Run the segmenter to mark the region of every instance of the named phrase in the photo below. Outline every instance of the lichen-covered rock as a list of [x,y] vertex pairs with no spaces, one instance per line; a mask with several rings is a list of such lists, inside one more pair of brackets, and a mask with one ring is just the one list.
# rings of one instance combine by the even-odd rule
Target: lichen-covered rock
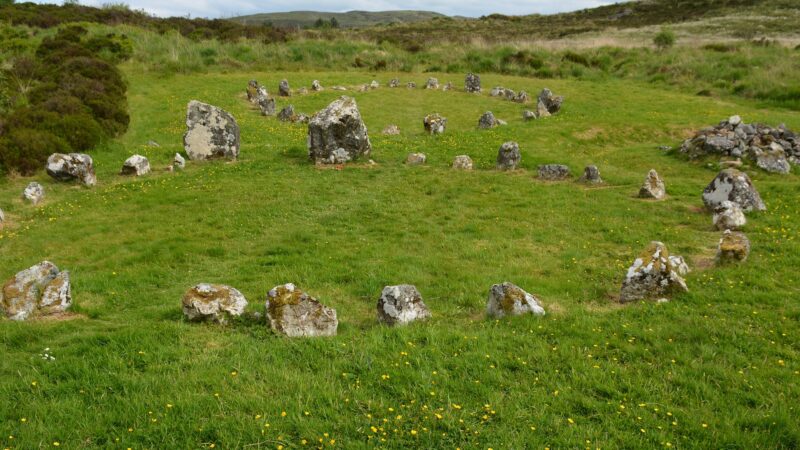
[[548,88],[544,88],[541,92],[538,97],[538,102],[542,103],[550,114],[555,114],[559,112],[561,108],[564,98],[563,96],[558,96],[553,94]]
[[279,96],[284,97],[290,97],[291,95],[291,91],[288,80],[284,79],[280,81],[279,86]]
[[238,158],[240,143],[240,133],[239,128],[233,116],[221,109],[214,106],[193,100],[188,104],[186,122],[187,130],[184,136],[184,149],[191,160],[201,160],[219,158],[234,159]]
[[454,158],[452,167],[455,169],[464,170],[473,170],[473,162],[471,158],[467,155],[459,155]]
[[772,173],[787,174],[791,172],[791,167],[786,157],[786,153],[780,144],[773,142],[770,146],[764,149],[754,146],[750,148],[750,157],[755,161],[757,166],[766,171]]
[[247,87],[246,92],[248,100],[253,103],[256,103],[259,96],[262,95],[265,97],[268,97],[266,89],[257,82],[257,80],[250,80]]
[[713,219],[713,223],[716,228],[721,231],[728,230],[737,230],[746,225],[746,218],[744,212],[738,204],[727,200],[720,203],[714,211]]
[[744,233],[729,230],[725,230],[719,242],[716,258],[717,263],[720,265],[730,263],[744,262],[750,254],[750,241]]
[[481,115],[478,121],[478,128],[483,129],[488,129],[493,128],[499,125],[497,120],[491,111],[487,111]]
[[627,271],[626,277],[623,282],[619,302],[624,303],[646,299],[657,299],[676,292],[684,292],[688,291],[686,284],[671,260],[667,247],[661,242],[653,241]]
[[479,75],[471,73],[468,73],[465,77],[465,91],[472,93],[481,93],[481,81]]
[[39,203],[43,200],[45,195],[43,187],[37,182],[30,182],[24,190],[22,195],[24,199],[35,205]]
[[184,169],[186,164],[186,162],[182,155],[178,153],[176,153],[173,160],[173,169]]
[[537,100],[537,108],[535,112],[536,118],[540,118],[552,116],[548,109],[546,104],[540,100]]
[[525,104],[530,103],[531,99],[530,95],[525,91],[520,91],[512,100],[512,101],[519,103]]
[[516,316],[526,314],[532,314],[542,316],[545,312],[538,299],[514,284],[509,282],[505,282],[501,284],[496,284],[491,287],[489,291],[487,303],[487,313],[490,317],[501,318],[507,316]]
[[367,132],[367,128],[362,119],[355,100],[350,97],[343,96],[312,117],[308,127],[308,140],[309,158],[317,163],[330,164],[339,164],[354,160],[362,156],[369,156],[372,148]]
[[276,103],[274,98],[270,98],[265,94],[259,94],[257,97],[255,102],[258,106],[263,117],[264,116],[270,116],[275,115],[276,111]]
[[233,287],[215,284],[201,283],[189,289],[182,298],[182,306],[185,317],[191,321],[210,321],[218,323],[225,323],[232,317],[242,316],[248,303],[242,293]]
[[534,111],[528,110],[524,110],[522,114],[523,118],[525,121],[534,120],[538,118],[538,116]]
[[593,165],[590,165],[585,167],[583,174],[578,181],[583,183],[594,184],[602,183],[603,181],[600,175],[600,172],[597,166]]
[[418,165],[425,164],[426,160],[426,155],[423,153],[410,153],[409,155],[408,153],[406,160],[406,164],[411,165]]
[[59,181],[69,181],[78,180],[86,186],[93,186],[97,183],[92,159],[89,155],[76,153],[65,154],[55,153],[48,158],[46,166],[46,172],[53,178]]
[[405,325],[417,320],[424,320],[430,318],[431,314],[424,302],[419,292],[415,286],[404,284],[405,285],[385,286],[377,303],[377,313],[378,321],[387,325],[393,326],[398,325]]
[[311,86],[311,90],[315,92],[318,92],[323,90],[323,88],[318,80],[313,80]]
[[33,316],[50,314],[67,310],[72,303],[70,277],[67,271],[62,272],[52,262],[44,261],[38,264],[18,273],[4,284],[0,293],[0,309],[9,319],[18,321],[25,320]]
[[338,323],[335,309],[324,306],[316,299],[310,296],[301,290],[296,288],[294,284],[290,283],[275,287],[267,294],[266,309],[266,314],[272,329],[287,336],[294,337],[335,336],[337,331]]
[[651,168],[642,186],[639,191],[639,197],[642,198],[663,199],[666,194],[664,182],[655,170]]
[[400,80],[396,78],[392,79],[391,79],[388,85],[391,88],[395,88],[399,87],[400,83]]
[[518,143],[513,141],[509,141],[502,144],[499,149],[496,161],[496,168],[500,170],[516,170],[521,160],[521,155]]
[[279,112],[277,116],[278,120],[286,122],[292,122],[296,121],[297,114],[295,112],[294,105],[288,105]]
[[688,265],[683,257],[681,256],[670,255],[669,258],[671,265],[672,263],[673,270],[677,273],[682,277],[686,275],[691,271]]
[[446,118],[436,113],[425,116],[423,122],[424,128],[426,132],[431,135],[443,134],[446,128],[447,120]]
[[736,169],[730,168],[721,171],[704,190],[703,195],[703,201],[706,207],[712,211],[719,207],[725,201],[730,201],[736,203],[745,212],[766,210],[766,207],[758,192],[747,175]]
[[400,130],[398,126],[393,124],[390,124],[385,127],[382,132],[383,135],[398,135],[400,134]]
[[416,83],[414,82],[408,82],[406,85],[407,88],[412,89],[416,88]]
[[120,174],[123,175],[127,175],[140,176],[148,174],[151,170],[150,164],[148,158],[137,154],[130,157],[123,164]]
[[425,89],[439,89],[439,82],[437,78],[430,77],[426,82]]
[[538,175],[540,179],[548,181],[557,181],[566,179],[571,176],[570,170],[568,166],[559,164],[547,164],[538,166]]

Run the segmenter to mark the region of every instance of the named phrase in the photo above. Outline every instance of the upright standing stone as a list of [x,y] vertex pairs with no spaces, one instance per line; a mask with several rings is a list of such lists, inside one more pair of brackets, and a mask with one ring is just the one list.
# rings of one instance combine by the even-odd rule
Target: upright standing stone
[[426,115],[423,121],[424,128],[426,132],[431,135],[443,134],[445,132],[447,121],[447,119],[437,113]]
[[214,106],[193,100],[188,104],[186,121],[187,131],[184,136],[184,149],[191,160],[198,160],[219,158],[234,159],[238,158],[240,143],[240,135],[239,128],[233,116],[221,109]]
[[313,80],[311,86],[311,90],[317,92],[321,91],[324,89],[323,88],[318,80]]
[[447,82],[442,89],[444,91],[449,91],[453,89],[453,85],[452,82]]
[[277,116],[278,120],[286,122],[294,122],[296,117],[294,106],[290,104],[286,106],[279,112]]
[[5,220],[5,217],[4,213],[2,209],[0,209],[0,229],[2,225],[2,224]]
[[67,310],[72,305],[71,286],[68,271],[61,271],[52,262],[44,261],[38,264],[18,273],[4,284],[0,293],[0,309],[9,319],[20,321],[25,320],[34,315],[46,315]]
[[427,319],[431,317],[431,313],[425,304],[419,292],[415,286],[405,284],[394,286],[386,286],[383,290],[377,304],[377,311],[378,321],[387,325],[393,326],[398,325],[405,325],[414,321]]
[[721,265],[728,263],[745,262],[750,252],[750,241],[744,233],[725,230],[719,243],[716,258],[717,263]]
[[487,111],[480,116],[478,123],[478,128],[483,129],[488,129],[493,128],[499,125],[498,121],[495,117],[491,111]]
[[246,91],[247,97],[250,102],[255,103],[260,93],[266,94],[266,89],[259,85],[258,80],[250,80],[247,87]]
[[283,79],[279,84],[279,96],[284,97],[289,97],[291,96],[291,92],[290,88],[289,83],[286,79]]
[[453,169],[464,170],[473,170],[473,162],[471,158],[467,155],[459,155],[454,158],[453,165],[452,164]]
[[176,169],[184,169],[186,164],[186,162],[184,158],[178,153],[176,153],[173,160],[173,168]]
[[141,176],[149,173],[151,169],[148,158],[137,154],[130,157],[125,161],[121,170],[120,175],[126,175]]
[[475,93],[481,93],[481,82],[480,77],[476,74],[468,73],[465,78],[465,88],[466,92]]
[[713,221],[715,227],[720,231],[729,230],[737,230],[746,225],[746,218],[744,213],[740,206],[736,203],[727,200],[720,203],[718,207],[714,210]]
[[564,98],[563,96],[557,96],[552,93],[548,88],[544,88],[541,92],[538,97],[538,102],[542,103],[550,114],[555,114],[559,112],[561,108]]
[[374,90],[380,87],[380,83],[376,80],[372,80],[370,84],[369,83],[369,88]]
[[231,286],[202,283],[189,289],[182,298],[183,313],[189,321],[210,321],[220,323],[226,323],[229,318],[239,316],[243,314],[248,303],[243,294]]
[[309,158],[317,163],[334,164],[339,164],[354,160],[362,156],[369,156],[372,148],[367,132],[367,128],[362,119],[355,100],[351,97],[343,96],[312,117],[308,127],[308,140]]
[[528,110],[524,110],[522,116],[523,114],[523,118],[525,121],[534,120],[538,118],[538,116],[534,111]]
[[730,201],[736,203],[745,212],[766,210],[766,207],[758,192],[747,175],[736,169],[730,168],[721,171],[704,190],[703,195],[703,202],[708,209],[713,211],[725,201]]
[[76,153],[64,154],[58,153],[54,153],[47,159],[46,171],[51,177],[59,181],[69,181],[78,180],[87,186],[93,186],[97,183],[92,159],[89,155]]
[[259,94],[257,98],[255,103],[258,105],[262,115],[265,116],[273,116],[276,112],[276,103],[274,98],[270,98],[265,94]]
[[43,200],[45,195],[43,187],[37,182],[30,182],[23,192],[23,198],[31,203],[35,206],[36,205]]
[[629,268],[620,293],[620,302],[625,303],[645,299],[656,299],[675,292],[686,292],[688,289],[685,282],[673,265],[667,247],[661,242],[653,241],[639,257],[635,259],[633,265]]
[[501,318],[507,316],[516,316],[526,314],[545,315],[545,311],[540,304],[538,299],[514,284],[509,282],[505,282],[501,284],[495,284],[490,288],[487,303],[487,313],[490,317]]
[[663,181],[655,170],[651,168],[639,192],[639,197],[644,198],[663,199],[665,196],[665,185]]
[[602,178],[601,178],[599,169],[594,165],[590,165],[585,167],[583,175],[579,178],[579,182],[587,183],[592,184],[598,184],[603,182]]
[[391,80],[390,81],[388,85],[391,88],[395,88],[399,87],[400,83],[400,80],[396,78],[395,78]]
[[439,82],[437,78],[430,77],[432,78],[428,78],[427,83],[426,81],[425,89],[434,89],[434,90],[439,88]]
[[516,170],[521,160],[521,155],[518,143],[511,141],[502,144],[499,148],[496,163],[497,170]]
[[513,99],[514,102],[525,104],[530,103],[531,99],[529,94],[525,91],[520,91]]
[[294,284],[289,283],[271,289],[267,295],[266,312],[271,328],[277,332],[290,337],[336,336],[338,322],[336,310],[323,305],[317,300],[301,290],[296,288]]

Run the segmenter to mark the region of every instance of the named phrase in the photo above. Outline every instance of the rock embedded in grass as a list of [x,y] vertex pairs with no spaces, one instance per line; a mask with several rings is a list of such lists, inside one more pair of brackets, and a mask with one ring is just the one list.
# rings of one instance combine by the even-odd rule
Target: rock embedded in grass
[[488,296],[486,314],[491,317],[500,318],[507,316],[516,316],[526,314],[545,315],[545,311],[535,296],[530,294],[514,284],[509,282],[505,282],[501,284],[495,284],[490,288]]
[[473,162],[471,158],[467,155],[457,155],[454,159],[452,166],[453,169],[464,170],[473,170]]
[[292,122],[296,115],[295,111],[294,106],[290,104],[284,107],[277,115],[278,120],[286,122]]
[[414,321],[427,319],[431,317],[431,314],[424,302],[421,295],[415,286],[406,284],[401,285],[391,286],[385,286],[377,303],[377,313],[378,321],[384,324],[392,326],[405,325]]
[[559,164],[547,164],[538,166],[538,177],[543,180],[548,181],[558,181],[566,179],[572,176],[569,167],[565,165]]
[[256,100],[256,103],[259,107],[262,116],[270,116],[275,115],[276,111],[276,103],[274,98],[270,98],[265,94],[259,94]]
[[236,317],[243,314],[248,303],[243,294],[235,288],[225,285],[202,283],[189,289],[182,298],[182,306],[185,317],[191,321],[209,321],[219,323],[225,323],[232,317]]
[[284,97],[290,97],[291,95],[291,91],[288,80],[284,79],[279,82],[279,96]]
[[453,89],[453,85],[452,82],[449,82],[445,84],[442,89],[444,91],[449,91]]
[[35,206],[41,202],[44,198],[45,194],[44,189],[38,182],[30,182],[24,190],[22,195],[24,199],[28,201]]
[[752,160],[754,160],[759,168],[772,173],[787,174],[791,172],[791,167],[786,157],[786,153],[779,143],[773,142],[766,148],[761,148],[753,146],[748,150],[748,154]]
[[188,103],[186,123],[188,129],[184,135],[184,150],[191,160],[203,160],[219,158],[234,160],[238,157],[240,146],[240,129],[233,116],[220,108],[194,100]]
[[271,328],[275,331],[290,337],[303,337],[332,336],[336,335],[338,324],[337,315],[335,309],[327,307],[292,284],[289,283],[275,287],[269,291],[265,305],[267,317]]
[[3,211],[0,207],[0,224],[2,224],[5,220],[5,216]]
[[142,176],[150,173],[151,169],[148,158],[137,154],[130,157],[123,164],[120,174],[123,175]]
[[266,89],[257,82],[258,81],[254,79],[249,81],[246,90],[246,94],[249,101],[253,103],[257,103],[257,98],[262,94],[268,97]]
[[481,80],[479,75],[471,73],[468,73],[465,77],[465,91],[471,93],[480,93],[482,88],[481,87]]
[[493,128],[499,125],[498,121],[495,117],[491,111],[487,111],[481,115],[478,121],[478,129],[488,129]]
[[525,104],[530,103],[531,99],[529,94],[525,91],[521,91],[511,100],[517,103]]
[[323,88],[321,84],[318,80],[313,80],[311,86],[311,90],[315,92],[319,92],[323,90]]
[[0,295],[0,308],[10,320],[22,321],[34,316],[42,316],[65,311],[72,305],[70,276],[68,271],[60,271],[56,265],[48,261],[44,261],[38,264],[20,272],[4,283]]
[[179,169],[181,170],[185,168],[186,162],[182,155],[178,153],[176,153],[173,159],[173,169]]
[[406,85],[407,88],[412,89],[416,88],[417,86],[415,82],[408,82]]
[[372,80],[369,85],[369,88],[374,90],[380,87],[380,83],[376,80]]
[[744,233],[729,230],[725,230],[719,242],[716,257],[716,262],[721,265],[732,263],[744,262],[748,258],[750,251],[750,241]]
[[525,121],[534,120],[538,118],[538,116],[534,111],[528,110],[524,110],[522,114],[522,116]]
[[679,272],[680,268],[673,265],[674,261],[670,256],[666,245],[657,241],[652,241],[645,250],[634,262],[628,270],[621,289],[619,301],[625,303],[646,299],[657,299],[673,293],[689,291],[686,284]]
[[383,135],[399,135],[400,133],[400,129],[397,125],[391,124],[385,127],[382,132]]
[[540,93],[537,99],[537,103],[541,103],[545,107],[549,114],[555,114],[559,112],[562,106],[564,100],[564,96],[558,96],[552,93],[549,88],[544,88]]
[[521,155],[519,145],[517,142],[509,141],[504,143],[500,146],[496,160],[496,168],[499,170],[513,170],[517,169],[521,161]]
[[50,176],[58,181],[62,181],[67,182],[77,180],[87,186],[94,186],[96,183],[96,177],[92,158],[87,154],[72,153],[68,154],[54,153],[47,158],[46,171]]
[[594,165],[589,165],[585,167],[585,168],[583,173],[578,181],[583,183],[592,184],[598,184],[603,182],[598,167]]
[[427,134],[434,135],[443,134],[445,131],[447,122],[447,118],[444,117],[437,113],[433,113],[426,116],[423,120],[424,128]]
[[420,165],[425,164],[426,160],[426,155],[423,153],[411,153],[407,155],[406,164],[411,165]]
[[651,169],[646,177],[644,182],[639,191],[638,197],[643,198],[650,198],[658,200],[662,199],[666,196],[665,185],[655,169]]
[[746,225],[746,218],[744,212],[738,204],[727,200],[722,202],[715,208],[713,218],[713,223],[716,228],[721,231],[728,230],[738,230]]
[[749,177],[744,173],[736,169],[730,168],[720,171],[718,174],[704,190],[702,196],[706,208],[712,211],[716,210],[725,201],[730,201],[737,204],[744,212],[757,211],[763,211],[767,208]]
[[436,90],[434,89],[439,89],[439,82],[437,78],[431,77],[426,81],[425,89],[431,89]]
[[319,164],[339,164],[369,156],[372,149],[366,126],[362,119],[355,99],[346,96],[342,96],[314,115],[309,122],[308,129],[308,153],[310,159]]
[[400,80],[396,78],[392,79],[391,79],[388,85],[388,87],[392,88],[396,88],[399,87],[400,83]]

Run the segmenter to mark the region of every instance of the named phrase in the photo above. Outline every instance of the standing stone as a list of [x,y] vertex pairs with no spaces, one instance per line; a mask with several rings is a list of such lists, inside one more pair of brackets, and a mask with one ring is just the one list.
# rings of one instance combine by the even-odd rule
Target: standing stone
[[476,74],[468,73],[465,78],[465,88],[466,92],[475,93],[481,93],[481,82],[480,77]]
[[719,243],[716,258],[717,263],[721,265],[730,263],[745,262],[750,252],[750,241],[744,233],[729,230],[725,230]]
[[544,88],[541,92],[538,97],[538,102],[542,103],[550,114],[555,114],[559,112],[564,99],[563,96],[557,96],[552,93],[548,88]]
[[376,80],[372,80],[370,84],[369,83],[369,88],[374,90],[375,89],[379,88],[380,86],[379,82]]
[[483,129],[488,129],[493,128],[499,125],[497,120],[491,111],[487,111],[480,116],[478,123],[478,128]]
[[675,292],[687,292],[688,289],[685,282],[674,266],[666,246],[661,242],[653,241],[633,264],[628,270],[626,277],[623,282],[619,302],[624,303],[645,299],[656,299]]
[[289,84],[289,82],[285,79],[284,79],[280,81],[279,86],[279,96],[284,97],[290,97],[291,95],[291,90]]
[[256,104],[258,105],[261,112],[262,116],[273,116],[276,112],[276,103],[274,98],[271,98],[266,95],[259,94],[256,100]]
[[525,104],[530,103],[531,99],[529,94],[525,91],[520,91],[513,99],[514,102]]
[[241,292],[234,288],[224,285],[201,283],[189,289],[184,295],[182,299],[183,312],[186,318],[191,321],[210,321],[218,323],[226,323],[230,317],[243,315],[248,302]]
[[544,104],[541,100],[537,100],[537,109],[535,113],[537,118],[549,117],[551,114],[548,109],[545,103]]
[[516,142],[510,141],[502,144],[499,148],[496,163],[496,168],[500,170],[516,170],[521,160],[521,155],[518,143]]
[[267,93],[266,89],[257,82],[257,80],[250,80],[247,87],[246,92],[248,100],[253,103],[257,103],[258,97],[262,95],[266,97]]
[[311,90],[317,92],[321,91],[324,89],[323,88],[318,80],[313,80],[311,86]]
[[393,124],[389,124],[391,125],[388,125],[383,129],[382,134],[387,135],[398,135],[400,134],[400,130],[398,126]]
[[287,105],[278,113],[277,117],[280,121],[289,122],[294,122],[297,116],[294,109],[294,105]]
[[54,153],[47,159],[46,171],[51,177],[59,181],[67,181],[80,180],[85,186],[93,186],[97,183],[92,159],[89,155],[76,153],[64,154],[58,153]]
[[367,128],[362,119],[355,100],[350,97],[343,96],[312,117],[309,123],[308,132],[308,140],[309,158],[318,163],[339,164],[354,160],[361,156],[369,156],[372,148],[367,132]]
[[405,325],[417,320],[424,320],[430,318],[431,314],[424,302],[419,292],[415,286],[406,284],[394,286],[385,286],[377,303],[377,313],[378,321],[387,325],[393,326],[398,325]]
[[736,203],[745,212],[766,210],[766,206],[748,176],[744,173],[732,168],[721,171],[704,190],[703,195],[703,201],[706,207],[710,210],[714,210],[721,205],[723,201],[730,201]]
[[523,118],[525,121],[534,120],[538,118],[537,114],[533,111],[529,110],[524,110],[523,113]]
[[737,230],[746,225],[746,218],[744,213],[740,206],[736,203],[727,200],[720,203],[718,207],[714,209],[713,222],[714,226],[720,231],[729,230]]
[[416,88],[416,83],[414,82],[408,82],[406,85],[408,89],[412,89]]
[[233,116],[221,109],[214,106],[193,100],[188,103],[186,124],[188,129],[184,136],[184,148],[186,153],[191,160],[198,160],[218,158],[235,159],[239,156],[240,136],[239,128]]
[[181,170],[185,168],[186,162],[184,158],[178,153],[176,153],[173,160],[173,168],[176,169],[181,169]]
[[411,165],[418,165],[425,164],[426,160],[426,155],[423,153],[411,153],[407,155],[406,164]]
[[439,82],[437,78],[430,77],[432,78],[428,78],[427,83],[426,81],[425,89],[439,89]]
[[24,199],[30,202],[35,206],[42,201],[45,195],[43,187],[37,182],[30,182],[23,192],[23,199]]
[[140,176],[148,174],[151,170],[148,158],[137,154],[128,158],[124,163],[120,173],[122,175],[127,175]]
[[426,116],[423,121],[424,128],[426,132],[431,135],[443,134],[445,132],[447,121],[447,119],[437,113],[435,113]]
[[447,82],[442,89],[444,91],[449,91],[453,89],[453,85],[452,82]]
[[594,184],[598,184],[603,182],[602,178],[601,178],[599,169],[594,165],[590,165],[585,167],[583,174],[578,181],[584,183]]
[[338,325],[337,315],[335,309],[324,306],[316,299],[310,296],[301,290],[296,288],[294,284],[290,283],[272,288],[269,292],[266,301],[266,312],[271,328],[275,331],[290,337],[335,336]]
[[538,168],[538,175],[540,179],[548,181],[557,181],[566,179],[571,176],[570,170],[568,166],[559,164],[548,164],[544,165],[540,165]]
[[639,192],[639,197],[644,198],[663,199],[665,196],[665,185],[663,181],[655,170],[651,168]]
[[5,217],[4,213],[2,209],[0,209],[0,226],[5,221]]
[[391,88],[395,88],[399,87],[400,83],[400,80],[396,78],[395,78],[391,80],[390,81],[388,85]]
[[38,264],[18,273],[4,284],[0,293],[0,309],[9,319],[19,321],[25,320],[34,315],[46,315],[66,311],[72,303],[70,278],[67,271],[61,272],[52,262],[44,261]]
[[453,166],[452,164],[453,169],[466,170],[473,170],[473,162],[471,158],[467,155],[459,155],[454,158]]
[[516,316],[526,314],[532,314],[541,316],[546,314],[536,297],[528,293],[514,284],[509,282],[505,282],[501,284],[496,284],[491,287],[489,291],[487,303],[487,315],[491,317],[500,318],[507,316]]

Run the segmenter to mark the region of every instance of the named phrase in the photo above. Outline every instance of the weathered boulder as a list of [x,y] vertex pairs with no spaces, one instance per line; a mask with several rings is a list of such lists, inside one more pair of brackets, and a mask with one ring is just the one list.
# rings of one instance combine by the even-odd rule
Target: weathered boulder
[[467,155],[459,155],[454,158],[452,167],[455,169],[464,170],[473,170],[473,162],[471,158]]
[[496,161],[496,168],[500,170],[516,170],[521,160],[521,155],[518,143],[513,141],[509,141],[502,144],[499,149]]
[[182,155],[178,153],[176,153],[173,160],[173,169],[184,169],[186,164],[186,162]]
[[5,282],[0,293],[0,309],[9,319],[18,321],[25,320],[33,316],[46,315],[64,311],[68,309],[72,303],[70,278],[68,271],[61,271],[52,262],[44,261],[38,264],[18,273],[13,277]]
[[337,91],[347,91],[348,89],[347,87],[341,86],[334,86],[330,89]]
[[240,135],[239,128],[233,116],[221,109],[214,106],[193,100],[188,103],[186,124],[187,130],[184,136],[184,148],[190,160],[199,160],[219,158],[234,159],[238,158],[240,143]]
[[664,182],[658,174],[655,169],[651,169],[648,174],[642,186],[639,191],[639,197],[644,198],[663,199],[666,194]]
[[671,260],[667,247],[662,242],[652,241],[649,245],[628,270],[622,285],[619,302],[624,303],[645,299],[657,299],[676,292],[684,292],[688,291],[686,284]]
[[424,320],[430,318],[431,314],[424,302],[419,292],[415,286],[406,284],[394,286],[385,286],[377,303],[377,313],[378,321],[387,325],[393,326],[398,325],[405,325],[417,320]]
[[274,288],[269,291],[266,302],[266,314],[272,330],[290,337],[335,336],[337,331],[338,323],[335,309],[324,306],[316,299],[310,296],[301,290],[296,288],[294,284],[288,283]]
[[444,91],[449,91],[453,89],[454,87],[452,83],[453,82],[449,82],[445,84],[442,89]]
[[731,263],[744,262],[750,254],[750,241],[744,233],[729,230],[725,230],[719,242],[716,258],[717,263],[721,265]]
[[551,114],[548,109],[546,104],[542,101],[540,100],[541,99],[537,100],[537,108],[535,112],[536,117],[539,118],[547,117],[551,116]]
[[669,255],[669,259],[674,271],[679,275],[683,277],[691,271],[688,265],[682,256]]
[[376,89],[380,87],[380,83],[376,80],[372,80],[369,85],[369,88],[372,89]]
[[391,125],[388,125],[383,129],[382,134],[387,135],[398,135],[400,134],[400,130],[398,126],[393,124],[389,124]]
[[305,95],[308,94],[308,90],[307,88],[303,86],[304,87],[300,87],[296,92],[301,95]]
[[286,122],[292,122],[296,121],[297,115],[293,105],[288,105],[279,112],[277,116],[278,120]]
[[354,160],[361,156],[369,156],[372,148],[367,132],[367,128],[362,119],[355,100],[350,97],[344,96],[332,102],[329,106],[315,114],[310,120],[308,128],[308,140],[309,158],[318,163],[339,164]]
[[481,81],[479,75],[471,73],[468,73],[465,77],[465,91],[472,93],[481,93]]
[[210,321],[218,323],[225,323],[232,317],[241,316],[244,312],[248,302],[242,293],[233,287],[215,284],[201,283],[189,289],[184,295],[182,299],[183,312],[186,318],[191,321]]
[[437,78],[430,77],[426,82],[425,89],[439,89],[439,82]]
[[257,80],[250,80],[246,89],[246,93],[247,97],[250,102],[255,102],[260,89],[259,90],[260,86]]
[[563,96],[558,96],[553,94],[548,88],[544,88],[540,93],[538,97],[538,102],[542,103],[550,114],[555,114],[559,112],[561,108],[564,98]]
[[514,101],[517,97],[517,93],[511,89],[506,88],[501,86],[495,86],[490,92],[490,96],[495,97],[502,97],[507,100]]
[[78,180],[87,186],[93,186],[97,183],[92,159],[89,155],[76,153],[65,154],[55,153],[48,158],[46,166],[46,172],[53,178],[59,181],[69,181]]
[[263,116],[270,116],[275,115],[276,111],[276,103],[274,98],[271,98],[266,95],[259,94],[256,99],[256,103],[259,107],[260,111]]
[[583,174],[578,181],[583,183],[596,184],[602,183],[603,181],[600,175],[600,172],[597,166],[593,165],[590,165],[585,167]]
[[409,155],[408,153],[406,160],[406,164],[411,165],[418,165],[425,164],[426,160],[426,155],[423,153],[410,153]]
[[507,316],[516,316],[526,314],[545,315],[545,311],[536,297],[530,294],[514,284],[509,282],[505,282],[501,284],[496,284],[491,287],[489,291],[487,303],[487,313],[490,317],[501,318]]
[[728,230],[737,230],[746,225],[746,218],[744,212],[738,204],[727,200],[722,202],[715,208],[713,218],[713,223],[716,228],[721,231]]
[[538,118],[538,116],[534,111],[528,110],[524,110],[522,114],[523,118],[525,121],[534,120]]
[[24,199],[30,202],[34,205],[36,205],[43,200],[45,195],[43,187],[37,182],[31,182],[24,190],[22,195]]
[[0,209],[0,225],[5,221],[5,217],[4,213],[2,209]]
[[571,176],[570,170],[568,166],[559,164],[548,164],[544,165],[540,165],[538,168],[538,175],[540,179],[548,181],[555,181],[567,179]]
[[530,103],[531,99],[530,95],[525,91],[520,91],[512,100],[512,101],[519,103],[525,104]]
[[757,166],[766,171],[772,173],[787,174],[791,172],[791,167],[786,157],[786,153],[780,144],[774,142],[768,147],[763,149],[755,146],[750,147],[749,154],[751,158],[755,161]]
[[483,129],[488,129],[493,128],[499,125],[498,121],[495,117],[491,111],[487,111],[481,115],[478,121],[478,128]]
[[284,79],[280,81],[279,86],[279,96],[284,97],[290,97],[291,95],[291,90],[289,84],[289,82],[285,79]]
[[703,200],[705,207],[712,211],[719,207],[725,201],[730,201],[737,204],[745,212],[766,210],[766,207],[758,192],[747,175],[736,169],[730,168],[721,171],[704,190],[703,195]]
[[427,133],[431,135],[442,134],[445,132],[447,122],[446,118],[437,113],[426,115],[423,121],[424,128]]
[[317,92],[322,91],[323,89],[320,82],[317,80],[313,80],[311,86],[311,90]]
[[120,174],[125,175],[141,176],[149,173],[151,169],[148,158],[137,154],[130,157],[123,164]]
[[406,85],[407,88],[412,89],[416,88],[416,83],[414,82],[408,82]]
[[388,85],[391,88],[395,88],[399,87],[400,83],[400,80],[396,78],[392,79],[391,79]]

